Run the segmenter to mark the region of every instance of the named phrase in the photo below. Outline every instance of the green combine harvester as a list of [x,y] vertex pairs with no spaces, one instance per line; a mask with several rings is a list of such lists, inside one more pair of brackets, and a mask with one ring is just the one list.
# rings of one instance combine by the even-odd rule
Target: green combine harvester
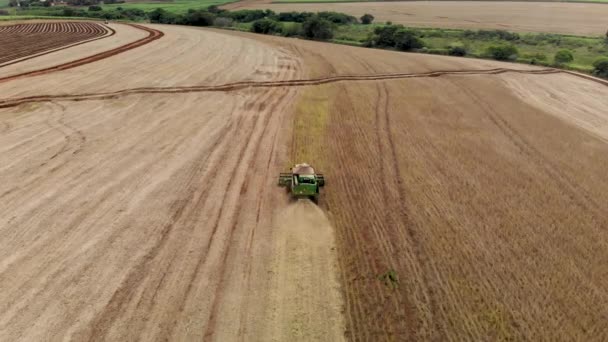
[[279,186],[283,186],[287,188],[287,191],[291,193],[292,197],[297,199],[304,198],[308,198],[317,203],[319,194],[319,190],[325,183],[324,176],[321,174],[317,174],[311,166],[305,163],[295,165],[292,169],[290,173],[281,173],[279,179]]

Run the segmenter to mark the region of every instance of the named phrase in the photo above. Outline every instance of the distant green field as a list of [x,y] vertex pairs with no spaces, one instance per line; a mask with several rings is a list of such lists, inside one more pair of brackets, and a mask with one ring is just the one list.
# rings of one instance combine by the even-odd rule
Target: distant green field
[[[416,0],[276,0],[271,3],[335,3],[358,2],[380,2],[403,1],[418,1]],[[494,2],[501,1],[512,1],[535,2],[570,2],[593,3],[608,3],[608,0],[530,0],[532,1],[524,0],[475,0],[478,1]],[[465,1],[463,0],[447,0],[450,1]],[[437,1],[446,1],[444,0],[434,0]]]
[[113,9],[119,7],[126,8],[124,9],[134,8],[141,9],[145,11],[150,11],[157,8],[161,8],[171,12],[180,14],[182,13],[186,13],[188,9],[197,9],[206,8],[212,5],[220,5],[236,1],[234,0],[175,0],[168,2],[156,2],[128,3],[101,5],[105,9]]
[[7,16],[0,16],[0,21],[21,20],[47,19],[52,20],[99,20],[97,19],[81,17],[69,17],[51,16],[47,16],[27,15],[11,15]]
[[271,2],[274,3],[329,3],[348,2],[381,2],[377,0],[278,0],[276,1]]

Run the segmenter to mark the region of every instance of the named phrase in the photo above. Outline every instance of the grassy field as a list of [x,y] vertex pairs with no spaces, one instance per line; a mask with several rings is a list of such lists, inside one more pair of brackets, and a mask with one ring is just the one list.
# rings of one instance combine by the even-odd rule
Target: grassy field
[[273,1],[272,3],[331,3],[350,2],[379,2],[381,1],[367,0],[281,0],[277,1]]
[[96,20],[98,19],[83,17],[66,17],[58,16],[26,15],[11,15],[7,16],[0,16],[0,22],[2,21],[21,20],[33,20],[37,19],[54,20]]
[[[567,49],[573,52],[574,61],[566,66],[579,70],[590,71],[595,60],[608,54],[608,46],[603,39],[594,37],[586,37],[563,35],[530,33],[520,34],[520,39],[509,42],[519,50],[518,61],[527,63],[533,59],[541,63],[554,63],[553,58],[556,52],[563,49]],[[495,39],[480,39],[473,37],[466,37],[465,30],[449,29],[438,29],[416,28],[415,30],[424,42],[426,47],[423,51],[439,54],[447,54],[450,46],[461,46],[465,47],[469,56],[478,57],[483,57],[486,50],[489,46],[503,44],[507,41]],[[376,25],[344,25],[336,27],[334,42],[353,45],[363,45],[366,40]]]
[[177,14],[186,13],[188,9],[197,9],[206,8],[213,5],[220,5],[232,2],[235,0],[176,0],[169,2],[160,2],[138,3],[132,3],[110,4],[101,6],[105,9],[113,9],[119,7],[126,8],[134,8],[141,9],[145,11],[150,11],[157,8],[161,8]]
[[[336,3],[359,2],[381,2],[404,1],[402,0],[279,0],[275,1],[272,1],[272,3]],[[608,3],[608,0],[537,0],[535,1],[527,1],[530,2],[569,2],[592,3]],[[486,1],[490,2],[495,1],[506,1],[504,0],[475,0],[478,1]],[[436,0],[439,1],[446,1],[444,0]],[[508,1],[515,1],[513,0],[505,0]],[[458,1],[460,0],[453,0]]]

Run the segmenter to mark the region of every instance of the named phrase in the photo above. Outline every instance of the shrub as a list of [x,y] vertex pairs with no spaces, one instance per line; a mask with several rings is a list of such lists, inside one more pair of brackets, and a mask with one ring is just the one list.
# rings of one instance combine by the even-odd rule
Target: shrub
[[0,16],[10,15],[8,14],[10,13],[6,10],[0,10]]
[[102,11],[102,8],[100,6],[96,5],[93,5],[88,7],[88,11]]
[[518,51],[516,47],[512,45],[500,45],[498,46],[491,46],[486,49],[486,54],[496,60],[504,61],[511,60],[517,60]]
[[213,14],[203,10],[197,10],[193,11],[189,11],[182,19],[182,24],[186,25],[195,26],[209,26],[213,25],[215,18]]
[[302,23],[307,19],[314,15],[314,13],[308,12],[297,12],[293,11],[291,12],[283,12],[279,13],[277,17],[279,21],[288,22],[293,22]]
[[365,15],[361,16],[360,20],[362,24],[367,25],[371,24],[375,18],[374,17],[373,15],[369,14],[363,14]]
[[334,12],[330,12],[324,11],[326,12],[319,12],[317,15],[322,19],[324,19],[335,24],[347,24],[356,23],[357,19],[353,16],[342,13]]
[[214,25],[220,27],[229,27],[233,26],[233,19],[224,17],[219,17],[214,20]]
[[263,18],[255,21],[253,23],[250,30],[255,33],[268,34],[281,33],[282,29],[282,25],[278,22],[267,18]]
[[148,13],[148,16],[150,20],[150,22],[154,23],[171,24],[175,24],[179,22],[181,18],[176,15],[161,8],[158,8]]
[[593,74],[601,77],[608,78],[608,58],[606,57],[602,57],[594,62],[593,64],[594,70],[593,69]]
[[395,32],[394,39],[396,48],[403,51],[408,51],[421,48],[424,46],[423,42],[417,37],[416,37],[415,33],[409,30],[405,29],[400,29]]
[[448,54],[452,56],[466,56],[467,52],[465,48],[462,46],[450,46],[448,50]]
[[287,23],[283,25],[282,31],[282,35],[286,37],[303,36],[302,25],[301,23]]
[[406,28],[402,25],[385,25],[387,26],[376,27],[371,35],[365,43],[366,46],[393,47],[403,51],[408,51],[414,49],[419,49],[424,46],[423,42],[416,36],[416,32]]
[[146,14],[144,10],[136,8],[134,8],[124,9],[120,7],[116,10],[120,12],[120,16],[130,19],[142,18],[146,17]]
[[325,40],[333,38],[333,32],[331,22],[316,15],[307,19],[302,25],[302,32],[304,36],[309,39],[321,40]]
[[569,63],[573,61],[574,59],[572,52],[568,50],[560,50],[555,54],[554,59],[555,64],[556,64],[560,65]]
[[496,39],[510,41],[519,40],[520,38],[519,34],[506,31],[502,30],[479,30],[475,31],[469,30],[465,30],[463,34],[466,37],[472,39],[491,40]]
[[277,14],[270,10],[237,10],[239,11],[234,11],[226,12],[227,16],[238,22],[251,22],[268,17],[273,17]]
[[75,11],[74,10],[73,8],[67,7],[63,9],[63,13],[62,15],[67,17],[74,16]]
[[388,47],[393,47],[396,45],[395,38],[395,33],[400,29],[404,27],[401,25],[385,25],[387,26],[376,27],[373,32],[373,36],[371,38],[371,46]]

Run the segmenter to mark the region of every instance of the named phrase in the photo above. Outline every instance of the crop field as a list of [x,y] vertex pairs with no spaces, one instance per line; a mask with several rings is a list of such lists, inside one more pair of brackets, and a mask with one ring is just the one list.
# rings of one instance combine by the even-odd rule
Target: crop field
[[257,9],[270,9],[276,12],[301,11],[333,11],[345,13],[359,17],[366,13],[372,14],[377,22],[391,22],[418,27],[462,28],[467,29],[500,29],[521,32],[541,32],[596,36],[605,35],[607,28],[608,6],[601,4],[538,2],[482,1],[427,1],[331,3],[271,3],[256,0],[227,4],[224,8]]
[[[7,340],[84,340],[329,341],[352,340],[392,341],[415,340],[606,340],[608,237],[608,179],[608,82],[584,75],[552,69],[490,61],[375,50],[238,32],[165,25],[132,25],[108,24],[114,35],[0,67],[0,242],[0,336]],[[327,177],[318,206],[308,201],[293,201],[276,185],[278,174],[297,162],[309,162]]]

